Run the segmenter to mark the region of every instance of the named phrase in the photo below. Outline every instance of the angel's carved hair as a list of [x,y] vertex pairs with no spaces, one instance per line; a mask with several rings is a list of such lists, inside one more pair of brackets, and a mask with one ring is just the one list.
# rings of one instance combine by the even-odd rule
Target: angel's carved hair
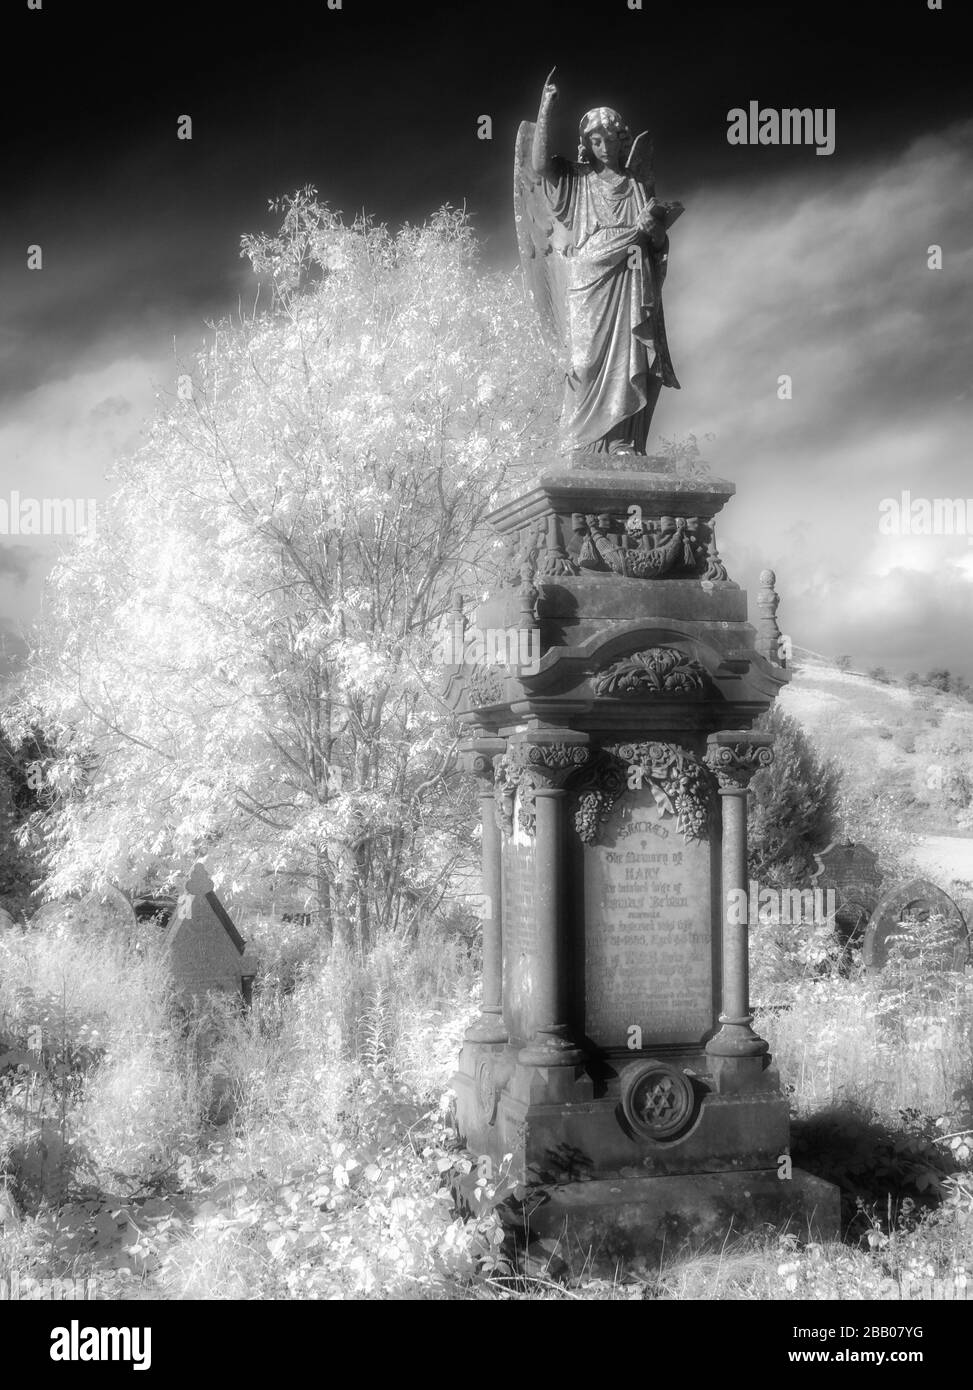
[[590,141],[591,134],[598,130],[618,135],[620,142],[620,162],[624,164],[630,150],[632,141],[629,129],[620,114],[612,108],[598,107],[587,112],[580,122],[579,133],[578,162],[582,164],[589,164],[592,160]]

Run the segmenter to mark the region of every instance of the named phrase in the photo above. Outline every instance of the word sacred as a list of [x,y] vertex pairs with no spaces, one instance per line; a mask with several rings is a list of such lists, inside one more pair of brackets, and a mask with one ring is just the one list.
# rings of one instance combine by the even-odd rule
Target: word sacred
[[727,114],[728,127],[727,140],[730,145],[816,145],[816,155],[832,155],[835,148],[835,108],[787,108],[779,110],[771,108],[760,108],[757,101],[751,100],[746,111],[741,108],[733,108]]

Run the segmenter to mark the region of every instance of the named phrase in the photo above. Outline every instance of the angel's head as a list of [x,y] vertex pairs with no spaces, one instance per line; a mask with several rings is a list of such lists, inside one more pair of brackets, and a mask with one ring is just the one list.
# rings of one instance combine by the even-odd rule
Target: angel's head
[[611,108],[599,107],[588,111],[580,122],[578,159],[580,163],[617,168],[624,163],[631,147],[631,137],[628,127],[619,113]]

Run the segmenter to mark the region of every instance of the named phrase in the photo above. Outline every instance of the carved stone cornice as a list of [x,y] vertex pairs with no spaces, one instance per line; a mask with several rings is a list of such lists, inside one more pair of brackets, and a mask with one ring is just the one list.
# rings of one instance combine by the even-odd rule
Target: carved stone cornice
[[543,547],[537,556],[537,574],[543,577],[560,577],[580,574],[580,567],[568,557],[563,547],[559,519],[553,512],[547,519],[546,534],[543,539]]
[[498,827],[506,835],[512,835],[514,827],[514,817],[517,793],[523,780],[522,776],[509,767],[506,755],[495,759],[495,816]]
[[643,520],[641,506],[632,503],[623,515],[613,512],[599,514],[575,513],[572,517],[572,529],[580,540],[579,565],[588,571],[609,571],[621,577],[643,579],[660,579],[665,577],[694,576],[713,581],[727,579],[727,572],[719,555],[712,521],[698,516],[661,516]]
[[578,802],[574,819],[575,827],[582,841],[589,844],[595,844],[616,802],[626,791],[646,787],[650,790],[660,813],[675,816],[676,827],[686,840],[706,839],[710,827],[715,787],[708,768],[693,754],[680,746],[656,741],[608,745],[600,754],[578,785]]
[[589,844],[596,843],[601,831],[618,799],[627,789],[627,769],[619,759],[606,752],[599,752],[592,764],[577,784],[578,802],[574,817],[575,828],[583,842]]
[[620,658],[598,672],[593,679],[594,693],[599,696],[677,697],[683,695],[701,693],[705,687],[706,673],[701,664],[677,648],[665,646],[657,646]]
[[710,736],[705,757],[706,763],[716,778],[721,790],[745,790],[756,773],[772,764],[774,757],[772,745],[772,736],[748,733],[730,734],[724,732]]
[[501,704],[505,697],[505,680],[499,669],[485,664],[470,664],[463,667],[463,676],[474,707],[484,707]]
[[535,777],[554,787],[562,786],[564,782],[591,760],[591,750],[587,744],[576,742],[538,742],[513,743],[508,751],[508,757],[512,757],[516,765]]
[[[626,579],[698,578],[713,581],[727,581],[727,571],[718,551],[712,516],[664,514],[642,515],[648,508],[641,503],[621,504],[616,495],[608,509],[601,511],[549,511],[508,532],[501,566],[505,585],[517,588],[525,565],[540,578],[572,576],[593,572],[610,573]],[[570,536],[570,548],[565,546],[565,535]]]
[[711,821],[714,786],[710,772],[706,765],[690,751],[678,745],[654,741],[613,745],[612,750],[629,768],[628,784],[649,786],[660,813],[674,815],[677,828],[686,840],[701,840],[707,837]]

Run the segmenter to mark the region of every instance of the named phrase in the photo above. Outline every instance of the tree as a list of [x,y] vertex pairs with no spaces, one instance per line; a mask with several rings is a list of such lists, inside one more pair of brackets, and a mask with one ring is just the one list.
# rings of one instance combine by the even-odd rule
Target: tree
[[950,688],[951,674],[948,669],[940,668],[929,670],[924,679],[924,684],[943,693],[948,693]]
[[822,762],[801,727],[777,705],[758,721],[756,727],[774,735],[774,762],[752,779],[749,809],[749,875],[762,886],[797,887],[805,885],[814,869],[814,855],[832,840],[837,821],[841,775],[835,764]]
[[66,731],[65,758],[90,750],[96,767],[57,815],[48,888],[55,894],[112,881],[123,887],[173,882],[195,856],[208,851],[213,878],[232,894],[319,909],[329,931],[366,947],[380,929],[400,927],[438,901],[474,820],[472,794],[455,770],[456,728],[437,696],[442,681],[440,626],[454,590],[481,590],[496,547],[482,520],[552,434],[546,403],[557,399],[552,367],[515,281],[481,272],[465,215],[443,208],[428,224],[392,233],[363,219],[347,226],[308,190],[276,206],[284,215],[278,235],[244,238],[244,252],[272,290],[266,310],[213,328],[212,342],[161,409],[143,448],[116,468],[117,490],[100,512],[97,535],[82,540],[57,568],[24,696]]
[[25,723],[15,719],[9,728],[0,728],[0,906],[15,916],[27,915],[38,905],[32,894],[43,877],[44,838],[41,830],[56,796],[46,774],[58,757],[53,742],[36,724]]
[[845,654],[835,657],[835,664],[836,668],[842,671],[847,671],[851,668],[852,662],[852,656]]
[[868,674],[871,679],[879,683],[890,684],[890,677],[885,667],[877,666],[870,668]]

